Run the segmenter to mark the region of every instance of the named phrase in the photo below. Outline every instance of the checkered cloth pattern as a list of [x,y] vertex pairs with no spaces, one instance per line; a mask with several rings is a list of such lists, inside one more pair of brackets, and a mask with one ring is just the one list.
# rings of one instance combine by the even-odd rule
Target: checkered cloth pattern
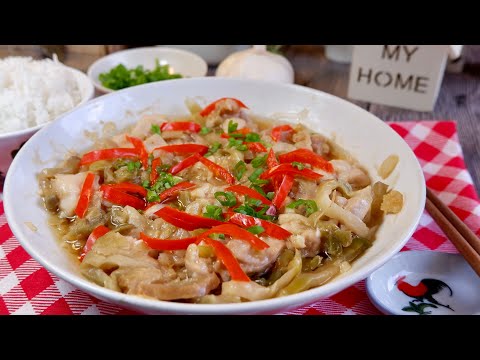
[[[29,256],[23,249],[13,235],[6,221],[2,202],[0,200],[0,314],[132,314],[132,312],[94,298],[48,272]],[[465,166],[456,131],[456,123],[452,121],[424,121],[412,122],[390,123],[391,127],[402,136],[414,151],[419,160],[424,172],[427,184],[476,234],[480,236],[480,204],[470,176]],[[304,315],[331,314],[379,314],[378,310],[370,303],[366,294],[364,281],[362,281],[331,297],[287,313]],[[428,250],[455,253],[456,249],[429,215],[424,211],[417,229],[402,251],[415,250]]]

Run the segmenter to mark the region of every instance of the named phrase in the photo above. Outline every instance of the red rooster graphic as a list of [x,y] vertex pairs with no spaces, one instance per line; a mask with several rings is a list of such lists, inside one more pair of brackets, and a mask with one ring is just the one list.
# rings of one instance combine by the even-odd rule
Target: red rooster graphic
[[453,291],[447,284],[442,281],[435,279],[428,279],[430,278],[423,279],[416,285],[414,286],[403,280],[407,277],[402,275],[396,282],[397,288],[401,291],[406,295],[415,299],[412,301],[413,303],[417,301],[422,303],[426,300],[433,304],[447,308],[454,311],[449,305],[445,305],[440,303],[432,297],[439,292],[446,287],[450,292],[450,296],[453,296]]

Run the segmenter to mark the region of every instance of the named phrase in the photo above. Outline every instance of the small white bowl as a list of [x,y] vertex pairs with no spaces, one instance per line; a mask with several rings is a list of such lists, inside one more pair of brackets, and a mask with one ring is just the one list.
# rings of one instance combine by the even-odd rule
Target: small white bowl
[[[170,80],[137,86],[102,96],[67,114],[39,132],[22,148],[14,160],[6,178],[4,190],[4,206],[8,223],[20,243],[30,255],[52,273],[95,297],[138,311],[147,313],[220,314],[274,313],[299,307],[334,294],[365,278],[373,271],[382,265],[401,249],[413,233],[423,212],[425,201],[425,180],[420,166],[413,152],[401,137],[385,123],[370,113],[351,103],[326,93],[295,85],[260,81],[229,79],[212,77],[204,78]],[[117,127],[121,129],[138,121],[140,114],[145,111],[182,116],[188,114],[185,102],[186,97],[195,97],[203,105],[222,97],[235,97],[247,104],[254,113],[278,118],[294,123],[300,120],[308,127],[335,139],[338,144],[352,153],[371,175],[373,181],[381,180],[376,170],[388,155],[397,154],[400,160],[393,173],[385,182],[404,194],[404,206],[400,214],[387,216],[378,231],[376,241],[362,256],[353,263],[351,269],[322,286],[293,295],[266,300],[241,303],[209,305],[152,300],[113,291],[99,286],[89,281],[81,275],[78,264],[71,259],[55,238],[47,223],[48,215],[39,200],[36,175],[44,168],[56,166],[69,150],[84,153],[93,143],[92,139],[86,136],[86,131],[101,134],[106,121],[114,121]],[[37,229],[34,233],[26,223],[34,224]]]
[[[5,175],[13,159],[19,150],[28,139],[40,129],[53,121],[38,125],[34,127],[7,133],[0,133],[0,178]],[[93,84],[88,77],[82,72],[74,68],[62,65],[66,68],[71,71],[78,84],[82,97],[82,99],[72,110],[90,100],[94,97],[95,91]]]
[[407,251],[399,253],[383,266],[369,276],[366,283],[368,296],[374,305],[385,314],[402,315],[463,315],[480,314],[480,279],[461,255],[426,251]]
[[208,65],[201,57],[189,51],[174,48],[160,47],[144,47],[140,48],[135,48],[116,52],[101,58],[91,64],[87,72],[88,75],[94,84],[97,90],[103,93],[110,93],[116,91],[105,87],[100,83],[99,76],[102,73],[106,73],[121,63],[128,69],[134,68],[141,65],[146,69],[153,69],[155,66],[155,60],[158,59],[160,65],[169,64],[175,73],[181,74],[184,78],[195,77],[202,77],[206,75],[208,70]]

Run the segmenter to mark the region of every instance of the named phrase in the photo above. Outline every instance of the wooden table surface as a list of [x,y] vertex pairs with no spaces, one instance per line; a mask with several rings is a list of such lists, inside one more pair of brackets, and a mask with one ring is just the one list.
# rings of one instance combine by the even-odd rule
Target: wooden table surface
[[[445,73],[440,93],[435,108],[433,112],[419,112],[351,100],[347,98],[347,93],[349,70],[349,65],[341,64],[327,60],[324,55],[323,47],[318,45],[289,45],[284,48],[284,53],[291,62],[295,70],[295,83],[307,86],[330,93],[353,102],[386,121],[431,120],[456,120],[458,124],[458,132],[467,166],[471,174],[478,193],[480,189],[480,67],[480,46],[468,46],[465,56],[466,65],[462,73]],[[95,56],[77,53],[67,54],[64,61],[67,65],[75,67],[85,71],[96,58]],[[26,48],[24,46],[15,49],[14,55],[25,55],[40,58],[45,55],[35,47]],[[11,47],[0,45],[0,57],[12,55]],[[209,74],[214,74],[214,68],[209,68]]]

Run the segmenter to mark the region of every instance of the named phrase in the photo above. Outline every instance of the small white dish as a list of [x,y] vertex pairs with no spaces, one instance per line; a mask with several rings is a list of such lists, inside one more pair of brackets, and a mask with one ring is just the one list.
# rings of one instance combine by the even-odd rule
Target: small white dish
[[163,47],[140,47],[116,52],[101,58],[90,65],[87,74],[94,84],[97,90],[103,93],[110,93],[115,91],[115,90],[104,87],[99,80],[99,74],[108,72],[117,65],[122,64],[128,69],[134,68],[141,65],[146,69],[153,69],[157,58],[161,66],[162,65],[168,64],[175,73],[179,73],[185,78],[198,77],[202,77],[206,75],[208,70],[208,65],[201,57],[192,52],[180,49]]
[[368,296],[374,305],[385,314],[402,315],[463,315],[480,314],[480,279],[461,255],[428,251],[406,251],[395,255],[391,260],[371,274],[367,279],[366,283]]

